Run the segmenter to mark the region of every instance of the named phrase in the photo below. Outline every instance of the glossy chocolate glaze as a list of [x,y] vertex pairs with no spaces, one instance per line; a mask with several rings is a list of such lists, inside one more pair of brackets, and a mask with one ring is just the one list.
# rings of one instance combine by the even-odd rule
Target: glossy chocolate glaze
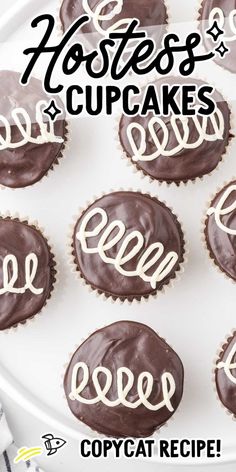
[[[211,10],[217,7],[223,10],[224,17],[228,18],[230,12],[236,9],[236,0],[203,0],[200,10],[199,15],[199,19],[204,22],[199,26],[203,34],[203,41],[207,51],[211,51],[220,44],[223,39],[223,34],[216,43],[212,38],[204,34],[204,31],[208,29],[210,26],[208,21]],[[234,73],[236,73],[236,40],[232,40],[234,41],[226,42],[226,47],[230,49],[230,52],[228,53],[222,59],[217,53],[214,59],[216,63]],[[232,31],[230,30],[228,20],[226,20],[223,28],[229,37],[233,35]]]
[[[74,230],[73,243],[75,261],[85,281],[98,291],[114,298],[127,299],[131,301],[134,299],[140,299],[142,295],[147,297],[159,290],[173,278],[180,265],[183,260],[184,246],[183,234],[180,225],[170,209],[156,199],[140,193],[119,191],[106,195],[97,200],[87,208],[77,222]],[[80,227],[82,218],[92,209],[97,207],[103,208],[107,212],[109,223],[118,219],[124,223],[127,229],[125,235],[135,230],[140,231],[144,237],[145,241],[140,253],[129,262],[124,265],[124,269],[129,270],[135,270],[138,262],[145,249],[155,242],[161,242],[164,246],[164,254],[151,270],[151,275],[169,251],[175,251],[179,257],[177,262],[171,271],[161,282],[157,283],[157,289],[155,290],[151,287],[150,283],[143,281],[139,276],[129,277],[120,274],[113,265],[103,262],[98,254],[87,254],[82,251],[80,241],[75,237]],[[123,237],[113,248],[105,253],[110,257],[115,257],[123,241]],[[99,235],[90,239],[89,242],[90,247],[96,247],[103,231]],[[98,215],[93,218],[93,227],[97,225],[100,220]],[[134,246],[133,241],[130,245],[129,250]]]
[[[210,173],[220,162],[230,139],[230,111],[228,105],[216,90],[213,95],[214,99],[218,102],[218,107],[224,116],[225,128],[223,140],[208,141],[204,140],[202,144],[194,149],[183,149],[171,157],[161,155],[153,161],[146,162],[142,161],[133,162],[131,158],[133,154],[127,135],[127,127],[132,121],[141,124],[147,131],[149,119],[153,117],[153,113],[149,113],[145,118],[138,115],[134,117],[122,116],[119,127],[119,138],[123,149],[127,156],[135,166],[145,174],[156,180],[177,183],[184,182]],[[177,85],[188,84],[207,85],[203,82],[192,78],[188,79],[173,77],[169,77],[155,82],[157,90],[160,91],[160,86],[164,84]],[[178,145],[170,120],[171,116],[160,116],[161,120],[165,123],[169,131],[169,140],[166,149],[170,150]],[[190,132],[189,142],[196,142],[199,136],[197,129],[191,117],[189,122]],[[152,154],[157,150],[149,132],[147,132],[147,146],[145,154]],[[155,124],[155,129],[161,143],[163,139],[163,132],[159,124]],[[133,133],[134,139],[139,147],[140,142],[140,133],[134,130]],[[209,121],[207,129],[207,133],[213,133],[212,126]],[[178,126],[182,135],[183,133],[181,123],[179,121]]]
[[[163,0],[148,0],[148,2],[144,2],[143,0],[124,0],[123,7],[121,13],[117,15],[110,21],[101,21],[102,28],[106,29],[118,21],[125,18],[138,18],[140,21],[140,26],[145,27],[149,27],[157,25],[163,25],[167,23],[167,11]],[[86,13],[82,5],[82,0],[63,0],[60,11],[60,18],[64,32],[71,25],[76,18]],[[82,29],[84,33],[97,33],[92,21]],[[102,14],[106,15],[110,13],[114,7],[114,1],[112,2],[102,9]],[[96,7],[102,0],[89,0],[89,7],[94,11]]]
[[[214,214],[207,218],[205,232],[207,246],[214,261],[224,273],[232,279],[236,280],[236,236],[228,234],[217,226]],[[221,216],[222,223],[229,228],[236,229],[236,209],[230,213]],[[209,206],[215,206],[227,188],[233,184],[236,184],[236,181],[232,181],[218,193]],[[225,208],[232,204],[236,199],[236,191],[233,191],[226,200],[223,208]]]
[[[3,260],[6,255],[11,254],[16,256],[18,263],[18,278],[13,287],[24,287],[25,283],[25,259],[28,254],[35,253],[38,258],[38,267],[33,284],[35,288],[43,288],[42,294],[37,295],[32,293],[28,288],[23,294],[7,293],[0,295],[0,330],[3,330],[23,322],[38,313],[45,304],[50,295],[55,279],[55,263],[46,240],[39,231],[34,226],[30,226],[25,222],[20,222],[19,220],[6,218],[0,218],[0,288],[3,288]],[[10,275],[12,275],[12,268]]]
[[[39,144],[27,143],[20,147],[13,149],[8,148],[4,150],[0,150],[0,184],[8,187],[15,188],[26,187],[40,180],[58,160],[64,147],[64,143],[51,143]],[[4,116],[12,123],[11,113],[15,108],[20,107],[24,108],[31,117],[32,125],[32,136],[37,137],[40,133],[39,127],[35,120],[35,107],[37,102],[41,100],[46,100],[49,104],[50,98],[43,92],[41,82],[35,78],[31,79],[29,84],[25,88],[19,84],[20,74],[12,71],[6,71],[4,70],[0,72],[0,112]],[[54,126],[56,135],[61,136],[65,139],[66,127],[65,121],[60,119],[56,121]],[[11,130],[12,142],[18,142],[22,140],[22,134],[16,125],[12,125]],[[5,139],[5,129],[0,124],[0,133]],[[60,107],[63,103],[56,97],[56,101]]]
[[[216,368],[215,373],[215,379],[217,392],[220,400],[227,409],[235,415],[236,415],[236,386],[227,376],[223,368],[219,369]],[[236,332],[234,332],[233,336],[229,338],[222,348],[222,350],[217,363],[221,361],[225,362],[232,348],[236,342]],[[230,369],[231,374],[236,378],[236,369]],[[236,362],[236,356],[235,354],[232,360],[232,364]]]
[[[151,435],[173,415],[165,406],[158,411],[152,411],[141,405],[135,409],[123,406],[109,407],[100,402],[93,405],[86,405],[76,400],[72,401],[69,397],[71,390],[71,376],[74,365],[78,362],[84,362],[89,366],[90,376],[96,367],[101,366],[110,369],[115,380],[112,385],[107,395],[108,400],[117,400],[117,388],[116,375],[118,367],[127,367],[134,373],[134,385],[127,396],[127,400],[133,403],[138,399],[137,390],[137,378],[141,372],[150,372],[154,379],[154,386],[149,399],[151,403],[156,404],[163,400],[163,395],[161,385],[161,376],[166,372],[172,373],[175,381],[176,389],[171,401],[175,412],[182,398],[184,374],[182,363],[178,356],[163,339],[158,336],[152,329],[143,324],[127,321],[119,321],[95,332],[82,344],[74,354],[67,369],[64,380],[64,387],[68,404],[73,414],[92,429],[108,436],[119,437],[146,437]],[[93,384],[90,378],[87,388],[81,395],[88,399],[94,398],[96,394]]]

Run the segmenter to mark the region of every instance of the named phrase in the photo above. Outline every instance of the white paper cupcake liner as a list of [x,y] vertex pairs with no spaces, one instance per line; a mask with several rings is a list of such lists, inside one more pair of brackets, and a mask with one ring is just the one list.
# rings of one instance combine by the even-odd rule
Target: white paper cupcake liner
[[[109,300],[114,303],[125,304],[139,303],[145,300],[147,301],[151,298],[156,298],[160,294],[164,294],[168,288],[174,287],[175,282],[179,281],[184,272],[186,263],[187,265],[188,246],[182,223],[176,215],[172,208],[164,201],[159,200],[157,197],[152,195],[148,192],[140,190],[126,189],[121,188],[117,190],[112,189],[108,192],[101,193],[100,196],[94,196],[92,200],[86,203],[86,206],[79,208],[78,214],[73,216],[73,222],[70,226],[68,237],[68,247],[69,263],[72,271],[83,284],[88,288],[89,292],[94,292],[96,296],[105,301]],[[131,300],[128,300],[125,296],[123,297],[116,295],[108,294],[91,285],[85,278],[80,270],[75,258],[73,243],[73,235],[75,226],[78,220],[87,209],[87,208],[95,203],[99,199],[108,194],[116,192],[117,191],[129,191],[143,195],[146,195],[156,200],[166,206],[170,210],[182,232],[183,254],[178,266],[169,281],[160,288],[147,295],[138,295]]]
[[50,256],[51,262],[51,287],[46,300],[45,300],[44,304],[40,310],[36,314],[29,316],[26,320],[20,321],[16,324],[6,329],[1,331],[1,332],[9,335],[10,333],[15,332],[21,328],[24,328],[29,325],[36,320],[37,317],[42,315],[46,306],[48,302],[57,288],[59,272],[58,269],[58,264],[55,258],[55,252],[50,240],[47,235],[45,235],[44,229],[40,226],[37,220],[32,220],[28,217],[22,217],[17,213],[4,212],[0,214],[0,219],[9,219],[24,223],[28,226],[33,228],[37,230],[43,237],[46,241]]

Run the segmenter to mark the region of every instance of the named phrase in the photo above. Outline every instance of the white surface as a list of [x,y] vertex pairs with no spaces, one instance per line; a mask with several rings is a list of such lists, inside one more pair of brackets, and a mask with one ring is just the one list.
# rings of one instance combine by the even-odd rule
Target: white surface
[[[186,378],[184,398],[178,413],[161,433],[162,437],[222,437],[225,450],[224,460],[236,455],[235,424],[225,413],[216,400],[211,381],[212,362],[219,345],[235,325],[234,302],[235,286],[218,274],[209,262],[200,240],[201,220],[205,205],[211,193],[225,180],[229,180],[234,174],[235,144],[220,169],[202,181],[182,189],[170,188],[141,180],[139,174],[133,175],[131,169],[126,167],[114,145],[112,119],[102,117],[95,119],[78,119],[71,124],[71,149],[51,176],[31,189],[13,191],[7,190],[1,193],[1,210],[16,211],[33,219],[37,218],[52,241],[60,268],[59,285],[43,314],[25,329],[21,327],[15,332],[0,335],[0,362],[28,392],[26,399],[33,394],[37,399],[36,404],[40,409],[42,402],[46,404],[52,417],[62,420],[73,428],[84,431],[71,415],[63,398],[60,379],[69,355],[84,336],[105,324],[122,319],[134,319],[148,324],[161,334],[176,350],[183,360]],[[150,191],[166,201],[180,217],[186,231],[190,249],[189,262],[181,281],[164,295],[145,304],[126,306],[102,302],[81,285],[70,272],[66,254],[66,247],[68,227],[79,206],[84,206],[86,201],[106,190],[122,186]],[[52,426],[43,425],[11,403],[4,395],[4,403],[19,445],[26,441],[28,446],[37,444],[41,433],[49,432]],[[47,461],[47,470],[51,472],[68,469],[67,460],[71,461],[69,471],[79,470],[76,444],[72,440],[69,447],[60,455]],[[11,67],[15,69],[22,67],[22,46],[18,42],[4,47],[1,51],[1,67]],[[18,13],[14,23],[14,39],[21,39],[29,46],[29,37],[35,44],[39,33],[31,31],[29,21],[24,25],[22,16]],[[230,75],[213,64],[211,69],[204,72],[205,77],[211,73],[217,86],[229,93]],[[181,13],[172,0],[177,22],[185,14],[188,20],[196,9],[197,2],[189,0]],[[57,3],[45,1],[32,2],[32,10],[53,11]],[[143,464],[133,464],[129,461],[124,465],[127,470],[143,468]],[[80,470],[91,470],[94,464],[83,461],[79,466]],[[144,464],[151,470],[158,466]],[[100,132],[101,127],[106,130],[104,143],[104,134]],[[120,462],[112,468],[124,467]],[[224,465],[222,470],[227,471],[228,466]],[[39,463],[45,464],[46,458]],[[22,25],[18,31],[19,21]]]

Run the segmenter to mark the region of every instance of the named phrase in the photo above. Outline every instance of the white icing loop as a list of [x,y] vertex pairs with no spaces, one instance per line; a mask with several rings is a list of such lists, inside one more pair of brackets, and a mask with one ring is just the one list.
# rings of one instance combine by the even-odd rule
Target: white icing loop
[[[122,266],[139,254],[144,244],[144,236],[138,231],[133,231],[125,237],[115,258],[109,257],[104,253],[114,247],[122,238],[125,234],[126,228],[123,222],[119,220],[112,221],[106,228],[108,221],[107,213],[101,208],[94,208],[85,215],[83,219],[79,230],[75,236],[80,241],[82,250],[87,254],[98,254],[103,261],[108,264],[113,264],[116,270],[121,274],[127,277],[139,276],[143,280],[150,283],[151,287],[155,289],[158,282],[162,281],[171,271],[178,260],[178,254],[173,251],[168,252],[162,261],[152,275],[147,275],[148,270],[152,268],[164,254],[164,247],[162,243],[158,242],[151,244],[144,252],[140,258],[135,270],[131,271],[125,270]],[[103,229],[105,229],[99,240],[97,247],[88,248],[87,240],[100,234]],[[101,220],[91,232],[86,229],[88,225],[96,215],[101,215]],[[133,242],[133,248],[127,252],[127,249],[131,242]],[[111,234],[115,229],[115,235],[108,241]]]
[[[26,290],[30,290],[33,294],[38,295],[43,292],[43,288],[38,288],[34,287],[33,283],[37,272],[38,264],[38,259],[35,253],[31,253],[26,256],[25,261],[25,283],[24,287],[18,288],[14,287],[15,284],[18,278],[18,263],[17,259],[15,255],[9,254],[3,258],[3,288],[0,289],[0,295],[7,293],[24,294]],[[10,269],[12,269],[12,274],[10,277]]]
[[225,208],[223,208],[226,201],[232,192],[236,191],[236,185],[230,185],[225,191],[221,198],[219,200],[216,206],[217,207],[210,207],[207,212],[207,215],[210,216],[214,214],[215,218],[215,221],[218,227],[223,231],[230,235],[236,235],[236,229],[232,229],[224,225],[221,220],[221,216],[227,215],[236,210],[236,198],[235,200],[232,204]]
[[31,119],[27,111],[23,108],[16,108],[11,112],[13,122],[18,128],[22,136],[22,140],[18,142],[11,142],[11,126],[8,120],[2,115],[0,115],[0,121],[3,125],[5,129],[6,137],[4,138],[0,134],[0,150],[8,149],[15,149],[21,147],[27,143],[40,144],[56,142],[59,143],[65,142],[63,138],[55,135],[54,128],[54,123],[49,119],[49,131],[48,126],[43,120],[42,107],[46,108],[45,107],[49,104],[44,100],[40,100],[36,105],[36,123],[38,123],[40,130],[40,135],[35,138],[31,136],[32,132],[32,124]]
[[[216,7],[211,10],[209,17],[209,23],[211,27],[216,19],[217,23],[218,22],[219,29],[220,28],[224,30],[225,24],[225,18],[224,13],[222,9],[218,7]],[[223,37],[224,41],[228,42],[235,41],[236,39],[236,24],[235,20],[236,14],[236,9],[234,9],[229,12],[228,20],[228,24],[230,29],[232,33],[232,36],[228,37],[225,34]]]
[[[142,405],[144,405],[148,410],[157,411],[165,407],[171,412],[175,411],[170,401],[176,391],[176,386],[174,378],[172,374],[167,372],[161,376],[161,385],[163,397],[163,400],[153,406],[148,400],[153,390],[154,380],[152,374],[148,372],[143,372],[138,376],[137,385],[138,400],[134,402],[129,402],[127,399],[128,394],[134,385],[134,376],[131,370],[125,367],[121,367],[117,369],[117,400],[108,400],[107,395],[112,385],[113,379],[111,371],[107,368],[100,366],[95,368],[92,374],[92,380],[97,396],[91,399],[86,399],[81,395],[87,386],[89,381],[89,369],[86,363],[82,362],[77,362],[73,368],[71,382],[71,392],[69,397],[72,401],[76,400],[81,403],[92,405],[101,402],[105,405],[112,408],[117,406],[122,405],[128,408],[135,409]],[[99,374],[105,374],[105,383],[102,389],[99,379]],[[78,374],[80,370],[83,376],[81,381],[78,385]]]
[[[133,20],[133,18],[128,18],[122,19],[116,22],[107,29],[103,29],[100,24],[101,21],[108,21],[112,20],[115,16],[120,14],[122,10],[123,6],[123,0],[101,0],[97,5],[94,11],[90,8],[89,4],[89,0],[82,0],[83,7],[86,13],[93,19],[93,23],[95,28],[101,35],[106,36],[110,33],[119,29],[119,31],[123,31],[126,29],[121,26],[128,26],[129,22]],[[102,10],[109,4],[115,4],[111,12],[107,14],[102,14]]]
[[[222,140],[224,135],[224,118],[222,113],[218,107],[213,114],[209,116],[202,116],[202,123],[201,123],[198,116],[192,116],[192,117],[172,115],[170,121],[171,126],[177,141],[178,145],[171,149],[166,149],[168,145],[171,131],[168,128],[167,124],[159,117],[152,117],[148,123],[148,131],[140,124],[135,122],[130,123],[127,128],[127,136],[133,153],[132,160],[135,161],[143,161],[148,162],[157,159],[160,155],[168,157],[174,156],[184,149],[195,149],[201,145],[204,141],[209,141]],[[146,154],[147,132],[151,135],[152,139],[157,150],[150,155]],[[192,120],[198,133],[198,136],[195,142],[189,142],[190,135],[192,138],[192,131],[190,133],[189,120]],[[159,125],[163,135],[163,136],[161,141],[155,130],[155,125]],[[140,142],[139,148],[134,138],[134,131],[139,134]],[[207,133],[208,121],[209,120],[213,128],[214,133]],[[178,121],[182,124],[183,130],[181,135],[180,129],[177,123]]]
[[228,378],[232,383],[236,384],[236,378],[232,375],[231,371],[232,369],[236,369],[236,362],[232,362],[234,357],[236,353],[236,343],[235,343],[229,353],[225,362],[223,361],[218,362],[217,366],[215,367],[218,369],[224,369],[225,373]]

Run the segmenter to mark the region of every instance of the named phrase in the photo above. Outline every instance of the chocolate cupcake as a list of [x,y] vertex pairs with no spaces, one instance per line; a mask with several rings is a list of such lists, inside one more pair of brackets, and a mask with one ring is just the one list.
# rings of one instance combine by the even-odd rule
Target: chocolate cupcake
[[[223,57],[220,53],[216,54],[214,59],[217,64],[234,73],[236,73],[236,25],[235,21],[236,11],[236,0],[203,0],[201,6],[199,14],[200,26],[205,47],[209,51],[220,48],[223,54],[224,48],[228,49]],[[221,34],[217,35],[217,27],[220,31]],[[210,34],[206,32],[210,30]]]
[[[24,87],[19,84],[20,74],[12,71],[0,71],[0,107],[1,113],[0,122],[0,185],[12,188],[19,188],[26,187],[35,183],[42,179],[54,165],[58,163],[58,159],[62,156],[67,134],[66,123],[62,116],[54,122],[43,112],[48,107],[50,100],[42,89],[42,85],[40,81],[34,78],[30,80],[30,84]],[[63,109],[62,103],[57,97],[55,100],[58,106]]]
[[207,212],[207,218],[205,228],[205,236],[207,248],[210,254],[210,256],[221,271],[233,280],[236,281],[236,181],[232,181],[217,193],[210,205],[210,207]]
[[[91,17],[91,21],[84,26],[82,30],[83,33],[93,33],[100,38],[105,35],[110,31],[127,26],[127,22],[136,18],[140,21],[140,28],[151,30],[150,36],[155,32],[155,38],[159,40],[166,29],[162,26],[167,24],[167,12],[164,0],[150,0],[146,1],[142,0],[107,0],[106,2],[99,0],[63,0],[60,9],[60,18],[63,31],[66,31],[71,24],[80,16],[87,14]],[[158,29],[153,27],[159,26]]]
[[73,231],[72,254],[76,267],[84,281],[100,294],[104,293],[107,298],[132,301],[147,298],[151,295],[155,295],[174,279],[184,259],[184,239],[181,227],[176,217],[168,207],[157,199],[139,192],[125,191],[118,191],[103,196],[95,201],[84,211],[77,221]]
[[178,407],[182,397],[183,389],[184,372],[181,360],[168,344],[146,325],[135,322],[125,321],[119,321],[95,332],[81,345],[73,355],[65,374],[64,381],[64,389],[69,407],[74,415],[93,430],[107,436],[118,437],[146,437],[150,436],[170,419]]
[[38,314],[51,296],[56,274],[54,257],[46,239],[35,225],[29,225],[27,221],[21,221],[17,218],[5,217],[0,217],[0,330],[4,330],[26,322],[30,318]]
[[226,409],[236,417],[236,332],[234,332],[232,336],[228,338],[222,348],[215,367],[215,380],[217,393],[220,400]]
[[[226,150],[231,137],[230,128],[230,108],[219,92],[215,91],[212,95],[216,103],[216,109],[213,115],[203,117],[198,114],[190,117],[177,115],[163,116],[157,116],[150,112],[145,117],[140,115],[132,117],[123,114],[119,123],[118,138],[121,151],[137,169],[153,180],[164,181],[169,184],[174,183],[178,185],[182,182],[192,181],[212,172],[217,166]],[[157,81],[153,84],[160,95],[162,84],[177,85],[188,85],[193,84],[199,87],[206,84],[199,80],[191,78],[168,77]],[[198,107],[200,103],[196,102],[193,107]]]

